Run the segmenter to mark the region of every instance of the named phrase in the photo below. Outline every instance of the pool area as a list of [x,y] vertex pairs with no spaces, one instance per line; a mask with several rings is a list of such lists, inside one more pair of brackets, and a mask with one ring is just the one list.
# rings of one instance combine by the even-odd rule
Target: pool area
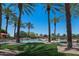
[[43,43],[48,41],[45,39],[27,39],[29,40],[23,39],[25,40],[20,40],[20,43]]
[[[20,39],[20,43],[24,44],[27,43],[44,43],[49,41],[46,39],[38,39],[40,38],[36,39],[29,39],[23,38],[25,39]],[[1,42],[0,40],[0,44],[16,44],[16,40],[2,40]]]

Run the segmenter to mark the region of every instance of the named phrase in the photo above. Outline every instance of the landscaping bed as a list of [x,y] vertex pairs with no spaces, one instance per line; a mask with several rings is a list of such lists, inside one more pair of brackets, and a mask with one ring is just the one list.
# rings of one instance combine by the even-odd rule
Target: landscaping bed
[[57,48],[57,44],[50,44],[36,43],[26,43],[28,44],[24,44],[12,45],[4,44],[0,46],[0,50],[9,49],[11,51],[19,51],[19,53],[16,53],[16,56],[79,56],[79,55],[75,54],[71,54],[58,52]]

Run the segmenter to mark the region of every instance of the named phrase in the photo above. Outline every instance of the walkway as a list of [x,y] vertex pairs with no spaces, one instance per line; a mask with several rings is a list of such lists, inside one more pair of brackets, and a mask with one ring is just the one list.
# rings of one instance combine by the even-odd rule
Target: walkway
[[67,46],[68,45],[61,46],[57,46],[58,50],[58,52],[67,53],[75,54],[79,54],[79,46],[75,43],[73,43],[73,48],[69,50],[66,50]]

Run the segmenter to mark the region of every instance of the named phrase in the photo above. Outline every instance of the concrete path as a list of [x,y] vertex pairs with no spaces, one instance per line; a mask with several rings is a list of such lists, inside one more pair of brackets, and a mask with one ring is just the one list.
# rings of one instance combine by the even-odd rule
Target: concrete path
[[57,49],[58,47],[58,52],[66,53],[75,54],[79,54],[79,48],[75,48],[77,47],[67,50],[66,51],[67,46],[58,46]]

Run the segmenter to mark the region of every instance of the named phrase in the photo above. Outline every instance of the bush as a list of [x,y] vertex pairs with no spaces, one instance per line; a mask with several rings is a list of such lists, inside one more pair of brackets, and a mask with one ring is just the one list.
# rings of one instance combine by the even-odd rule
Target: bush
[[16,50],[23,51],[25,46],[26,45],[10,45],[4,44],[2,45],[1,45],[0,49],[5,49]]
[[24,52],[19,54],[16,55],[18,56],[54,56],[58,55],[57,48],[58,47],[54,44],[55,45],[51,44],[30,44],[26,45],[26,47],[24,48]]

